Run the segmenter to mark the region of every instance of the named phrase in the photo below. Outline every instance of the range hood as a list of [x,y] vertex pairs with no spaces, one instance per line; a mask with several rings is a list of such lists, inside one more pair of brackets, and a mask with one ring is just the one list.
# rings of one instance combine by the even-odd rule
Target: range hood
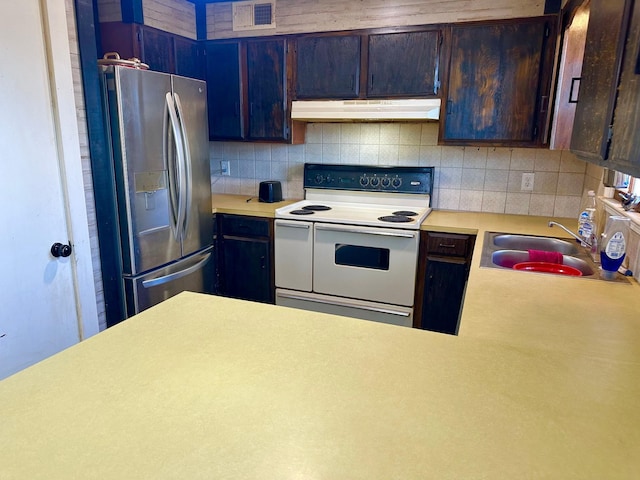
[[382,100],[347,100],[313,101],[292,101],[291,119],[295,120],[311,122],[386,121],[434,121],[439,119],[440,107],[440,99],[386,99]]

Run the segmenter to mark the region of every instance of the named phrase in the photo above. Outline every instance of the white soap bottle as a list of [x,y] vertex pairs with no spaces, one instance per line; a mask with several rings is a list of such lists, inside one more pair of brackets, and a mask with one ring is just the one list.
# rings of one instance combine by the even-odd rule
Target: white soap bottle
[[584,205],[578,218],[578,234],[582,239],[582,247],[592,246],[597,230],[596,221],[596,200],[595,191],[589,190],[587,193],[587,197]]

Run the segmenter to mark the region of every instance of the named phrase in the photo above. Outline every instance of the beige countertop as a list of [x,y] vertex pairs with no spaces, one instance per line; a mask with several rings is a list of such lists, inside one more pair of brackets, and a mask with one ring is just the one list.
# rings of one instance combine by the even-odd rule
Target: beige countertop
[[[484,235],[486,231],[568,237],[560,228],[548,228],[549,217],[458,212],[433,211],[421,226],[423,230],[445,231],[477,234],[477,238],[461,317],[459,335],[493,340],[514,345],[593,356],[601,356],[634,362],[640,362],[640,287],[636,281],[630,278],[622,282],[609,282],[586,277],[580,278],[559,276],[490,268],[480,266]],[[554,218],[569,228],[574,227],[575,219]]]
[[259,202],[258,197],[228,194],[212,194],[212,209],[213,213],[223,213],[239,215],[257,216],[271,218],[275,218],[275,209],[288,205],[297,201],[296,199],[290,200],[284,200],[280,202],[270,203]]
[[[562,235],[546,227],[549,218],[435,211],[426,219],[422,229],[478,234],[458,337],[214,296],[184,293],[0,383],[2,411],[0,434],[0,478],[60,478],[391,479],[531,478],[586,479],[637,478],[640,467],[640,286],[634,281],[617,283],[479,267],[484,231]],[[217,204],[226,213],[269,216],[277,204],[257,204],[262,211],[237,210],[234,202]]]

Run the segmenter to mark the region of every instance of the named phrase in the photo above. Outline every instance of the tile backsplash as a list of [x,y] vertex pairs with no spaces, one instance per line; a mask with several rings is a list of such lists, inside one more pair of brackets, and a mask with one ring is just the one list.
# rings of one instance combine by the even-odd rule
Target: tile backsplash
[[[440,209],[569,217],[577,217],[584,191],[588,189],[598,190],[602,176],[602,168],[581,161],[568,151],[541,149],[486,147],[454,147],[437,145],[438,123],[316,123],[307,125],[305,145],[229,142],[210,142],[210,152],[213,192],[256,196],[259,182],[265,180],[281,180],[285,198],[303,198],[302,174],[304,162],[385,165],[435,166],[435,173],[432,207]],[[534,173],[533,191],[521,191],[522,173]],[[220,163],[224,160],[230,162],[230,176],[221,176]]]

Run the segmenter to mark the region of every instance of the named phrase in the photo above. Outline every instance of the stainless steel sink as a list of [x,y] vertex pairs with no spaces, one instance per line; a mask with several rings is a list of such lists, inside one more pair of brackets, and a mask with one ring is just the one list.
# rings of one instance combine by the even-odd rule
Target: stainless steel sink
[[[528,250],[537,250],[558,252],[563,255],[563,264],[578,269],[582,274],[582,278],[600,279],[599,266],[595,264],[587,251],[572,240],[560,239],[561,238],[514,234],[501,232],[486,232],[484,237],[483,248],[480,266],[499,269],[513,269],[515,264],[530,261]],[[626,281],[622,275],[616,275],[616,281]]]
[[538,250],[561,253],[565,255],[576,255],[579,251],[575,241],[573,244],[567,241],[549,237],[543,237],[523,235],[507,234],[496,234],[493,238],[494,245],[503,249],[514,250]]

